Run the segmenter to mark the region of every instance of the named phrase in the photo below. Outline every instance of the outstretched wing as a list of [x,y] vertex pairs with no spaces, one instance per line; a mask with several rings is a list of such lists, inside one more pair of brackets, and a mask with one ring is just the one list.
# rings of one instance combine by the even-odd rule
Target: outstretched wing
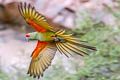
[[41,14],[36,11],[34,7],[33,7],[29,4],[24,3],[20,3],[19,7],[18,5],[19,9],[19,10],[21,14],[24,18],[28,24],[29,24],[35,28],[37,32],[43,32],[50,31],[54,31],[52,27],[47,23],[45,17],[44,18]]
[[[35,79],[35,77],[41,78],[39,77],[43,76],[43,71],[44,73],[45,69],[49,67],[53,58],[54,58],[56,50],[56,48],[55,44],[51,43],[53,44],[49,43],[46,43],[48,44],[43,48],[45,49],[42,49],[36,57],[32,58],[29,68],[28,73],[28,75],[29,73],[31,77],[32,75]],[[33,53],[36,53],[34,52],[39,51],[39,48],[36,48]],[[39,44],[41,44],[40,42]]]

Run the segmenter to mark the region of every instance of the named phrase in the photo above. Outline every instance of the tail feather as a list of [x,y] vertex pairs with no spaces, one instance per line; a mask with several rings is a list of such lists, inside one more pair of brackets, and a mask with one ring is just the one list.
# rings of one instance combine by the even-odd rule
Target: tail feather
[[63,45],[65,44],[62,43],[60,44],[59,44],[65,51],[71,55],[72,55],[72,53],[70,49]]
[[[62,55],[62,52],[65,56],[69,57],[66,51],[65,52],[63,47],[61,47],[61,45],[56,43],[57,48]],[[69,52],[69,54],[70,54],[70,53]]]
[[67,45],[69,44],[64,43],[63,46],[64,46],[73,52],[78,54],[82,56],[84,56],[84,55],[80,53],[81,52],[74,47],[72,46]]
[[83,44],[79,44],[80,47],[86,48],[92,50],[97,51],[96,48],[96,47],[84,45]]
[[70,43],[67,43],[68,45],[69,46],[83,53],[87,55],[90,55],[88,53],[79,48],[80,47]]
[[68,58],[70,56],[68,54],[72,55],[72,53],[75,53],[81,56],[82,56],[86,55],[84,54],[89,55],[87,52],[83,51],[80,47],[92,50],[96,51],[96,47],[89,46],[87,45],[81,44],[81,42],[84,43],[82,42],[87,43],[87,41],[84,41],[80,40],[76,37],[72,37],[72,35],[70,34],[66,35],[65,33],[64,35],[65,31],[59,31],[55,33],[57,34],[56,35],[63,38],[65,41],[66,42],[60,42],[62,41],[56,42],[56,45],[58,49],[60,52],[61,53],[65,54]]

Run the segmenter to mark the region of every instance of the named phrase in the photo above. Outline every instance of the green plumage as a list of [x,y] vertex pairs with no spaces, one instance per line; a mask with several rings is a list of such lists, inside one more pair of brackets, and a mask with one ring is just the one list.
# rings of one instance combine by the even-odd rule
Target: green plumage
[[[84,54],[87,54],[88,56],[88,53],[84,51],[79,47],[81,47],[93,50],[96,50],[96,48],[91,46],[83,45],[83,43],[88,43],[86,41],[82,41],[75,37],[74,37],[70,34],[66,35],[68,34],[63,34],[66,32],[64,31],[59,31],[55,33],[53,32],[35,32],[29,33],[30,37],[29,38],[33,40],[38,40],[46,42],[53,41],[54,41],[53,44],[56,44],[57,49],[62,53],[64,53],[68,58],[68,54],[72,55],[72,53],[76,53],[82,56],[84,56]],[[55,39],[58,39],[58,41],[55,41]]]
[[48,41],[53,41],[54,39],[55,33],[53,32],[33,32],[28,34],[31,36],[29,38],[33,40]]

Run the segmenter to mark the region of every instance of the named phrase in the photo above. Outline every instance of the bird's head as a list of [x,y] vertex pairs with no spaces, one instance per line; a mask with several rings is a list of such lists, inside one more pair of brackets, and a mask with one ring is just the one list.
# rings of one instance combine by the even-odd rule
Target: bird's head
[[37,32],[31,32],[33,33],[29,33],[25,35],[27,41],[31,40],[35,40],[36,38]]

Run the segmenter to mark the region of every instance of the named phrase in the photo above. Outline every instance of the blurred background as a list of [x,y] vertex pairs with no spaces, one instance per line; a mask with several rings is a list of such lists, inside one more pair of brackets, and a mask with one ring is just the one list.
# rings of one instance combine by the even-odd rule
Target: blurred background
[[78,55],[74,55],[74,57],[72,57],[68,58],[58,52],[53,61],[51,66],[45,71],[44,76],[41,80],[120,80],[120,1],[118,0],[0,0],[0,80],[35,80],[26,74],[28,69],[31,58],[30,56],[32,52],[35,47],[37,42],[35,41],[26,42],[25,37],[26,33],[34,31],[34,29],[25,23],[24,19],[20,15],[17,7],[20,1],[25,1],[34,5],[38,12],[39,12],[45,16],[50,24],[53,26],[56,31],[61,29],[65,29],[68,33],[74,33],[74,36],[78,36],[82,40],[88,41],[90,45],[98,47],[96,52],[88,51],[90,55],[90,56],[81,57]]

